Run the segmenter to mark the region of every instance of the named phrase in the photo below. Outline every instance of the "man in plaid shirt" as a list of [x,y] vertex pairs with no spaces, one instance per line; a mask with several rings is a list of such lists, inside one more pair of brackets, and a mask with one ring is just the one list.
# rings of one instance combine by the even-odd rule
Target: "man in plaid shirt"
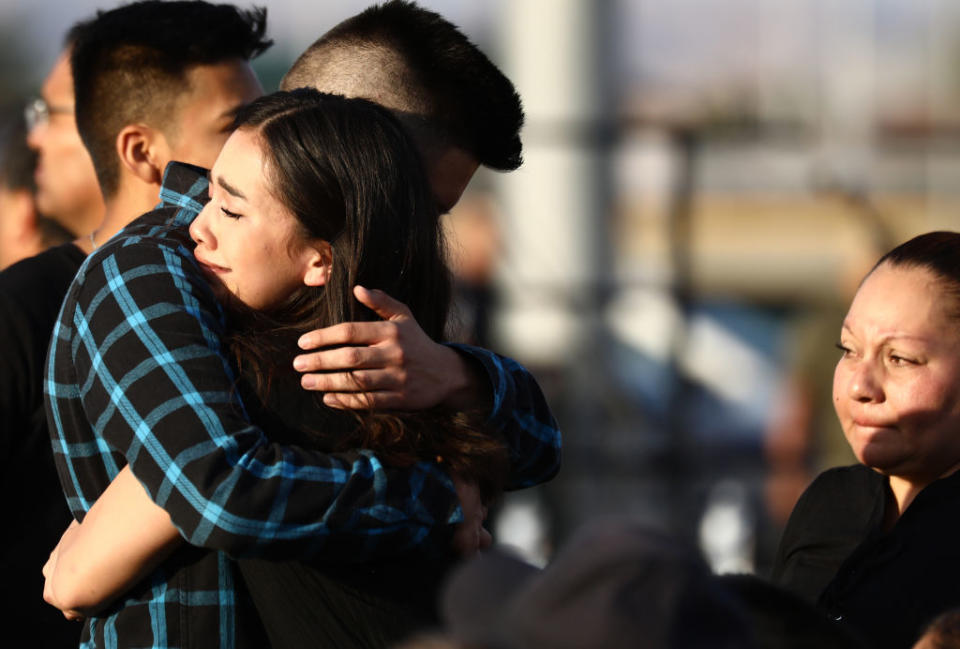
[[[353,562],[400,552],[417,544],[446,543],[463,514],[449,474],[431,462],[400,470],[381,465],[375,456],[362,450],[339,454],[324,454],[271,444],[247,419],[233,389],[235,377],[220,342],[224,316],[194,262],[186,228],[206,201],[206,177],[201,169],[176,164],[167,170],[159,208],[139,219],[85,261],[65,300],[49,354],[46,391],[58,470],[72,511],[79,520],[122,467],[128,463],[153,500],[167,511],[185,539],[194,547],[181,550],[101,616],[90,620],[83,639],[86,646],[210,646],[217,637],[221,646],[257,646],[262,640],[250,617],[243,591],[229,556],[308,557],[318,554]],[[559,467],[560,434],[536,383],[522,367],[489,352],[468,347],[432,347],[433,357],[457,359],[436,373],[448,379],[418,396],[435,404],[462,405],[461,387],[482,393],[484,381],[489,383],[490,424],[507,439],[514,464],[510,487],[527,486],[550,478]],[[389,3],[404,10],[420,10],[401,3]]]

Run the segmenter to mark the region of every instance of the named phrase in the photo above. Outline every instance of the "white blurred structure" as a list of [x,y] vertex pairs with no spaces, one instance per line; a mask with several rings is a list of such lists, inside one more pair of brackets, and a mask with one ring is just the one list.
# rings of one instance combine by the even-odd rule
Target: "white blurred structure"
[[497,332],[507,351],[524,361],[539,365],[563,365],[588,343],[588,321],[581,309],[599,283],[602,264],[600,257],[607,236],[602,155],[598,135],[602,122],[609,113],[602,81],[606,73],[600,55],[602,1],[568,0],[513,0],[503,5],[502,28],[505,35],[502,64],[523,99],[526,116],[524,164],[518,172],[496,177],[503,206],[505,255],[499,277],[504,303]]

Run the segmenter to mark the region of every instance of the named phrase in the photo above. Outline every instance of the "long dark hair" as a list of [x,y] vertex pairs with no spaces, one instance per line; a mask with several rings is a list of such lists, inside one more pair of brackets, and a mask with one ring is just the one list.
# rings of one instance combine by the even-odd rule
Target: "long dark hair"
[[[268,181],[274,196],[294,215],[305,238],[326,240],[332,246],[332,272],[324,287],[301,286],[279,306],[266,313],[232,306],[229,344],[243,373],[256,377],[258,396],[264,404],[268,402],[273,378],[291,374],[290,362],[297,337],[308,331],[342,322],[378,320],[377,315],[354,299],[354,285],[379,289],[406,304],[421,327],[434,340],[442,339],[451,299],[451,280],[445,261],[444,241],[438,211],[419,155],[395,118],[371,101],[328,95],[307,88],[264,96],[239,110],[233,126],[254,131],[261,142]],[[503,444],[480,429],[480,418],[469,413],[452,414],[436,410],[412,413],[359,412],[353,432],[340,437],[340,448],[364,447],[377,451],[388,464],[407,465],[417,460],[441,458],[458,474],[477,479],[488,496],[497,490],[505,472],[506,454]]]

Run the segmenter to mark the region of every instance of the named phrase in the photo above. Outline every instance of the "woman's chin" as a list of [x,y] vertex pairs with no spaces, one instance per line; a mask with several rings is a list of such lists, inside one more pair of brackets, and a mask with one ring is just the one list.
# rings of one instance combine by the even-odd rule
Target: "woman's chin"
[[887,476],[897,476],[903,474],[903,469],[910,464],[910,459],[904,451],[896,445],[872,444],[854,452],[859,461],[866,466]]
[[848,437],[848,441],[857,459],[864,465],[886,474],[902,463],[904,459],[901,441],[895,431],[883,430],[874,430],[868,432],[860,431],[853,437]]

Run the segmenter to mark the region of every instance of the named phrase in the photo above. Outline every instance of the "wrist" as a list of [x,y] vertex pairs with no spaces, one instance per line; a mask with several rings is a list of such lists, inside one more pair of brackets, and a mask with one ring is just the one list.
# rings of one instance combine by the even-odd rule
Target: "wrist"
[[447,391],[440,405],[448,409],[459,411],[482,409],[489,410],[489,396],[490,390],[487,384],[487,378],[482,366],[471,358],[451,347],[444,345],[443,347],[449,359],[447,363]]

